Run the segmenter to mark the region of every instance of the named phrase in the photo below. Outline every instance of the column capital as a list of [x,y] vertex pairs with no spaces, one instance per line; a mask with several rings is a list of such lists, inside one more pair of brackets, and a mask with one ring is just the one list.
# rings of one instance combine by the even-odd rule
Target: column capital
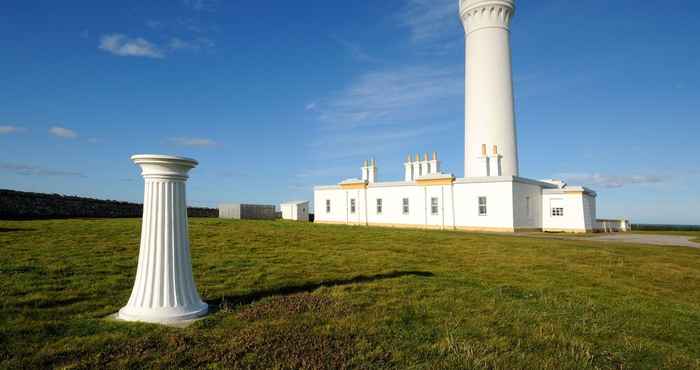
[[147,179],[150,178],[159,178],[173,180],[186,180],[190,170],[198,165],[197,161],[193,159],[179,156],[157,155],[145,154],[147,155],[135,155],[130,158],[134,163],[140,166],[142,170],[142,176]]
[[510,25],[510,21],[515,11],[515,0],[460,0],[460,17],[467,34],[485,28],[502,28],[508,30]]

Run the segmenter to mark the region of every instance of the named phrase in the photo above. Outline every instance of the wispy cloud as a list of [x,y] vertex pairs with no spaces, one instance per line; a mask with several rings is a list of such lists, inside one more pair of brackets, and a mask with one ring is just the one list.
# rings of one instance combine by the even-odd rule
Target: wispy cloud
[[26,131],[26,129],[22,127],[20,127],[9,125],[0,125],[0,135],[2,135],[18,133]]
[[332,38],[343,47],[349,54],[353,59],[359,62],[370,63],[377,63],[381,61],[381,60],[370,55],[363,47],[356,43],[351,42],[337,37]]
[[183,50],[188,50],[197,51],[214,47],[214,42],[206,38],[197,38],[193,40],[184,40],[176,37],[171,39],[168,46],[170,50],[174,51]]
[[428,51],[441,54],[448,50],[458,48],[461,44],[463,37],[458,12],[458,3],[454,0],[407,0],[405,6],[396,16],[399,20],[400,26],[408,28],[412,42],[421,48],[421,51]]
[[217,0],[182,0],[182,4],[187,7],[193,10],[198,11],[211,11],[215,10],[216,6],[217,6],[218,2]]
[[312,112],[316,111],[318,104],[318,103],[314,101],[315,102],[311,102],[306,105],[305,110],[308,111]]
[[349,165],[345,166],[325,167],[321,168],[303,169],[295,175],[296,178],[303,179],[312,178],[310,179],[321,177],[350,175],[349,170],[351,171],[354,167]]
[[663,182],[668,178],[655,175],[617,175],[589,174],[568,174],[561,174],[558,176],[571,183],[579,183],[581,184],[595,187],[596,186],[606,188],[620,188],[631,185],[650,184],[655,184]]
[[214,147],[218,144],[213,140],[205,138],[178,137],[176,137],[167,139],[168,142],[174,145],[188,147],[196,147],[203,148]]
[[148,41],[142,38],[130,38],[122,34],[111,34],[102,36],[99,47],[100,49],[118,56],[139,57],[162,59],[172,52],[185,51],[198,51],[215,47],[214,41],[204,37],[198,37],[191,40],[188,40],[177,37],[173,37],[163,44],[159,45]]
[[362,75],[346,89],[336,96],[328,99],[325,104],[321,103],[314,107],[319,119],[332,128],[353,128],[365,126],[373,126],[403,122],[409,117],[413,119],[425,108],[443,99],[463,94],[463,81],[460,68],[456,67],[452,68],[425,66],[410,66],[376,72],[369,72]]
[[164,57],[164,53],[154,44],[140,37],[134,38],[127,37],[126,35],[116,33],[116,34],[103,35],[100,40],[99,49],[118,56],[129,57],[140,57],[160,59]]
[[78,134],[74,131],[70,129],[62,127],[56,126],[54,126],[49,129],[49,133],[57,137],[65,139],[74,139],[78,138]]
[[26,164],[0,163],[0,170],[6,172],[27,176],[68,177],[86,177],[83,173],[71,171],[57,170]]
[[406,143],[410,143],[419,138],[434,135],[459,127],[461,122],[424,125],[417,127],[404,127],[400,130],[391,129],[365,130],[352,130],[339,132],[335,131],[326,133],[320,135],[308,145],[313,152],[318,153],[325,159],[344,159],[360,157],[378,156],[383,153],[391,151],[399,147],[404,147]]
[[[352,58],[361,62],[367,62],[370,69],[354,78],[346,87],[326,96],[307,103],[304,109],[307,113],[316,117],[318,121],[317,132],[308,145],[309,151],[314,153],[314,157],[324,159],[309,165],[302,175],[326,181],[355,174],[356,161],[371,156],[395,158],[401,162],[406,152],[417,149],[414,145],[424,145],[424,138],[463,125],[461,109],[464,91],[464,72],[462,64],[414,63],[397,63],[387,67],[359,45],[337,38],[337,42],[346,49]],[[421,53],[425,51],[433,53],[456,48],[463,40],[463,31],[459,23],[458,8],[455,0],[403,0],[405,6],[393,16],[398,26],[408,30],[412,50]],[[330,173],[324,171],[329,167],[335,170]]]
[[159,29],[164,26],[164,23],[161,21],[150,19],[146,21],[146,25],[148,28],[155,29]]

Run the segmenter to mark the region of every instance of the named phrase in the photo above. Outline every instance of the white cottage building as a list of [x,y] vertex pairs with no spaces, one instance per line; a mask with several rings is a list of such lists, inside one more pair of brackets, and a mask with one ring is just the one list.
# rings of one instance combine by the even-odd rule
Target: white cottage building
[[336,185],[314,187],[315,222],[343,224],[507,232],[524,231],[557,231],[583,233],[597,231],[604,227],[606,231],[626,230],[627,221],[610,221],[600,222],[596,220],[596,193],[584,187],[568,185],[558,180],[530,180],[519,175],[510,49],[510,20],[515,10],[515,0],[460,0],[460,15],[465,28],[467,49],[466,58],[465,176],[461,178],[442,172],[437,154],[408,157],[404,164],[404,181],[378,182],[375,159],[364,162],[361,178],[345,180]]

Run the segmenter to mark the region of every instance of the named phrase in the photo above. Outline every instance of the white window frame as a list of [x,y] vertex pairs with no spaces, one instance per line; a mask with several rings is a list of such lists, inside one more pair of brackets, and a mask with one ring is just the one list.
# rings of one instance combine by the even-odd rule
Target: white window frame
[[552,207],[551,210],[551,216],[554,217],[564,217],[565,214],[564,207]]
[[488,201],[486,196],[479,196],[478,199],[478,212],[479,216],[487,216],[488,214]]
[[377,198],[376,201],[376,214],[381,215],[383,211],[383,202],[382,198]]
[[402,213],[403,215],[407,215],[410,214],[410,202],[409,198],[403,198],[402,201]]
[[350,201],[350,212],[351,214],[355,214],[357,210],[356,200],[355,198],[351,198]]
[[439,198],[437,197],[432,197],[431,200],[431,215],[435,216],[438,215],[439,215]]

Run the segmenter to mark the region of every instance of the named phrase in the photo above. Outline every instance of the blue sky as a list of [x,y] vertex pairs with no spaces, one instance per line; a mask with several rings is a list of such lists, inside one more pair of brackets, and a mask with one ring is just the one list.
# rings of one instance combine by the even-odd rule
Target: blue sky
[[[312,185],[336,183],[345,178],[359,176],[362,161],[373,155],[378,161],[380,180],[400,180],[407,153],[438,151],[446,171],[463,177],[464,39],[455,0],[255,1],[198,0],[98,1],[9,0],[0,6],[0,188],[69,194],[140,202],[143,190],[138,170],[128,159],[135,153],[179,154],[199,159],[188,186],[190,204],[211,206],[219,202],[274,202],[312,198]],[[700,32],[695,24],[700,5],[696,0],[639,1],[623,0],[520,0],[512,28],[512,42],[521,175],[531,178],[560,178],[597,189],[599,217],[631,217],[634,222],[700,224],[700,123]]]

